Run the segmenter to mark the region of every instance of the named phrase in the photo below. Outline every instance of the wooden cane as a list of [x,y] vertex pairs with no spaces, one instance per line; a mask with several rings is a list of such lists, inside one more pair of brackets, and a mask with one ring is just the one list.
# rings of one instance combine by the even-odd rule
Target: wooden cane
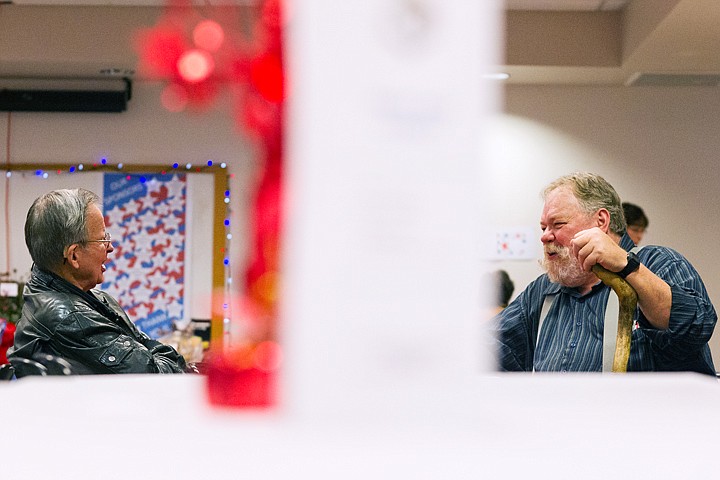
[[597,263],[592,268],[593,273],[606,285],[608,285],[617,295],[619,302],[619,307],[617,337],[616,346],[613,361],[612,372],[626,373],[630,353],[633,319],[637,304],[637,293],[630,284],[615,273],[609,271]]

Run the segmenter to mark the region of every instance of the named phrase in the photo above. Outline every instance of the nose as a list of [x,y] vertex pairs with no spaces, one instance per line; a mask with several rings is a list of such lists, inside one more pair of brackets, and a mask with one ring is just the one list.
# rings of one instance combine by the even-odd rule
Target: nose
[[540,239],[543,244],[546,244],[552,242],[555,238],[554,234],[550,226],[544,228]]

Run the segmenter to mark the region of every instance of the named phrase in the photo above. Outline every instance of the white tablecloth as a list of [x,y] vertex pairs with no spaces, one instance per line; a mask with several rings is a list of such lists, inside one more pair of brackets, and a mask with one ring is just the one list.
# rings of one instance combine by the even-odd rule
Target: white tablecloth
[[[290,398],[274,411],[258,411],[212,407],[206,402],[204,376],[111,376],[30,378],[0,384],[0,397],[3,408],[0,478],[7,479],[283,479],[455,479],[459,478],[546,479],[641,479],[718,478],[720,467],[715,459],[720,448],[720,387],[715,380],[698,375],[631,374],[627,375],[479,376],[475,385],[465,386],[463,398],[453,398],[456,392],[431,386],[401,395],[368,395],[368,400],[329,412],[296,412]],[[439,405],[456,405],[456,408],[428,408],[434,397]]]

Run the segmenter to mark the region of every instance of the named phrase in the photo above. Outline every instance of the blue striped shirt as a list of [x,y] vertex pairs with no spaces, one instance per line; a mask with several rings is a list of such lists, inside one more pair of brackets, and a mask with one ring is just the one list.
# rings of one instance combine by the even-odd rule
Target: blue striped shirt
[[[505,309],[495,319],[499,369],[506,371],[534,371],[569,372],[602,372],[603,331],[605,312],[610,288],[599,282],[589,293],[582,295],[575,289],[555,284],[544,274],[534,281]],[[638,308],[635,317],[628,371],[693,371],[716,375],[708,344],[717,320],[717,315],[699,275],[690,262],[677,252],[669,248],[656,246],[646,246],[637,254],[643,264],[671,286],[672,304],[668,329],[660,330],[652,326]],[[537,329],[545,295],[555,295],[554,301],[543,323],[536,347]],[[629,237],[625,234],[619,244],[628,251],[634,246]]]

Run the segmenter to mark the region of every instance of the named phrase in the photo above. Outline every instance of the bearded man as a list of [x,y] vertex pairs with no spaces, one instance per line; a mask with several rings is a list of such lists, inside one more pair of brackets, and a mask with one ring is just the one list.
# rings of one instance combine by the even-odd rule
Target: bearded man
[[628,235],[620,198],[614,188],[600,176],[588,173],[577,173],[558,178],[543,190],[544,206],[540,220],[544,253],[541,264],[546,272],[535,280],[505,309],[495,318],[499,368],[504,371],[595,372],[606,370],[608,337],[605,325],[617,321],[617,308],[607,307],[614,294],[590,269],[597,263],[624,278],[638,293],[638,306],[635,313],[628,371],[691,371],[716,375],[708,343],[717,321],[717,315],[700,276],[687,259],[673,249],[657,246],[636,247]]

